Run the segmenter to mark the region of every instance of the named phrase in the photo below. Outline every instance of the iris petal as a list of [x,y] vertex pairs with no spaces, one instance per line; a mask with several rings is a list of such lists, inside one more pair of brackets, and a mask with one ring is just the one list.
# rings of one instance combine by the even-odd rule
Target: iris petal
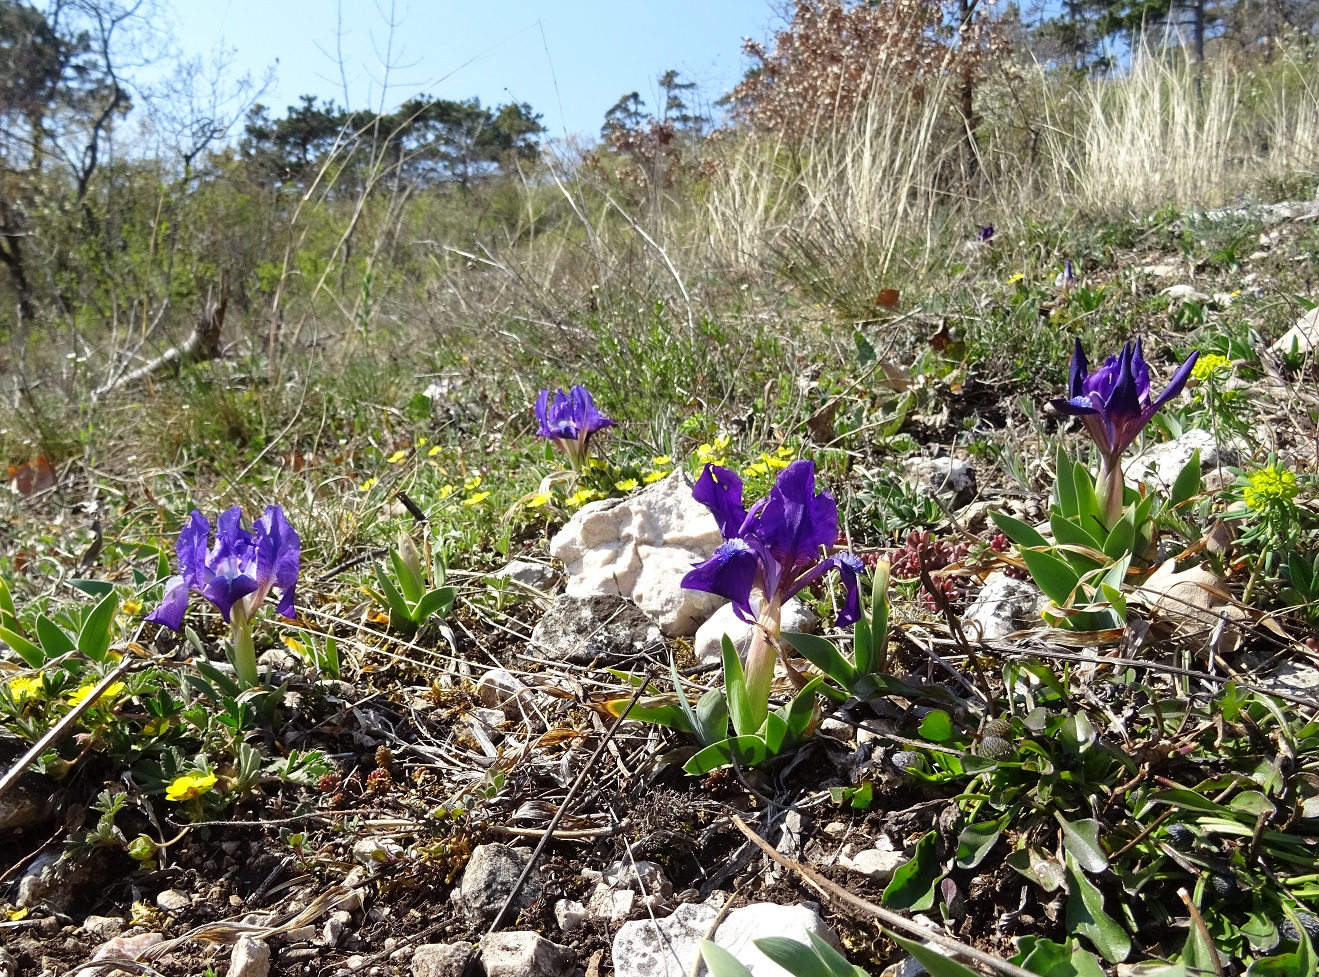
[[785,567],[792,567],[817,559],[821,546],[832,546],[838,538],[838,519],[837,506],[832,496],[825,492],[815,495],[814,462],[802,460],[793,463],[782,471],[770,492],[754,532],[768,547],[775,560]]
[[748,514],[743,504],[743,483],[736,473],[726,468],[707,463],[692,490],[693,498],[705,506],[712,514],[723,538],[727,540],[740,536]]
[[257,522],[257,580],[262,591],[268,591],[272,586],[280,588],[282,597],[278,609],[283,616],[293,617],[292,594],[298,580],[300,565],[300,538],[288,522],[281,506],[268,506],[263,515]]
[[[181,630],[184,616],[187,608],[190,587],[182,576],[174,576],[167,581],[162,603],[146,617],[146,621],[160,624],[176,632]],[[203,547],[205,542],[205,537],[203,537]]]
[[681,583],[684,588],[712,593],[726,598],[747,616],[751,616],[750,595],[755,582],[759,565],[759,558],[747,543],[738,538],[726,542],[717,547],[710,559],[697,565],[685,575]]

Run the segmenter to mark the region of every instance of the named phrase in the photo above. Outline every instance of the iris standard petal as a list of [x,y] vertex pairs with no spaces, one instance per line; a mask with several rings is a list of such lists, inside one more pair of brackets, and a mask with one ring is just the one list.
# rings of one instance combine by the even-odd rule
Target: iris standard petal
[[179,535],[176,546],[180,577],[188,587],[199,589],[203,586],[205,578],[208,544],[211,527],[209,522],[199,511],[194,509]]
[[1194,351],[1174,374],[1168,386],[1158,398],[1151,403],[1151,414],[1181,392],[1190,376],[1199,355],[1199,351]]
[[281,506],[273,505],[267,507],[263,515],[257,522],[257,580],[262,588],[277,586],[283,591],[291,591],[297,584],[300,566],[300,538],[287,520]]
[[541,389],[534,409],[538,425],[538,436],[545,438],[555,437],[549,427],[548,408],[550,393],[549,389]]
[[580,385],[575,385],[571,391],[574,402],[577,420],[588,436],[602,429],[616,425],[615,421],[606,417],[598,411],[592,396],[586,388]]
[[176,632],[181,630],[189,595],[189,585],[182,576],[174,576],[167,580],[165,590],[161,604],[145,618],[146,621],[160,624]]
[[717,547],[710,559],[697,565],[685,575],[681,582],[681,587],[715,594],[726,598],[747,615],[753,614],[750,604],[750,594],[755,583],[760,560],[750,546],[741,539],[732,539]]
[[707,463],[692,490],[693,498],[705,506],[712,513],[723,539],[728,540],[740,536],[743,525],[747,517],[747,512],[743,504],[743,482],[736,473],[726,468]]
[[844,585],[844,602],[837,615],[836,622],[839,626],[846,626],[854,623],[861,617],[859,586],[859,578],[865,573],[865,564],[851,553],[841,553],[829,558],[824,562],[837,568]]
[[783,469],[771,490],[754,529],[754,534],[765,543],[774,559],[785,568],[816,560],[821,546],[831,546],[837,541],[838,531],[837,505],[828,492],[815,493],[814,462],[799,459]]
[[1068,398],[1074,400],[1083,396],[1083,383],[1089,371],[1087,359],[1079,337],[1075,341],[1074,352],[1070,369],[1070,374],[1068,390]]

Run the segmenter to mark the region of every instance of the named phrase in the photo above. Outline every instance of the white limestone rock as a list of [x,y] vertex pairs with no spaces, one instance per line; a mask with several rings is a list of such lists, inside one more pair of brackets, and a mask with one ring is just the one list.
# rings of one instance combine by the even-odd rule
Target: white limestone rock
[[1041,622],[1040,613],[1047,601],[1037,585],[1030,581],[1017,580],[1002,573],[990,573],[980,592],[968,607],[963,616],[963,629],[970,640],[998,641],[1015,632],[1038,626]]
[[264,942],[243,934],[238,939],[233,948],[227,977],[267,977],[270,971],[271,953],[269,946]]
[[936,498],[953,508],[959,508],[972,502],[977,494],[977,485],[975,469],[968,461],[955,458],[944,457],[940,458],[916,458],[906,465],[906,479],[921,493],[929,497]]
[[[731,604],[724,604],[697,630],[694,642],[695,656],[699,664],[718,664],[722,659],[722,640],[725,634],[731,639],[739,654],[745,655],[756,627],[738,617]],[[781,620],[781,632],[812,633],[820,621],[813,609],[798,599],[794,598],[783,604]]]
[[1166,490],[1171,488],[1180,472],[1190,459],[1195,450],[1199,449],[1202,472],[1220,465],[1231,465],[1237,462],[1239,445],[1234,441],[1217,444],[1212,432],[1204,429],[1190,429],[1171,441],[1151,445],[1125,465],[1127,476],[1140,477],[1143,473],[1152,485]]
[[482,941],[482,962],[487,977],[568,977],[576,967],[576,955],[570,948],[553,943],[536,933],[527,931],[508,931],[488,935]]
[[703,562],[723,540],[709,511],[691,497],[691,487],[680,470],[667,478],[625,498],[598,501],[581,508],[551,541],[550,553],[564,564],[567,574],[566,594],[578,597],[617,595],[628,597],[669,636],[689,636],[723,601],[722,597],[681,588],[681,580],[694,563]]

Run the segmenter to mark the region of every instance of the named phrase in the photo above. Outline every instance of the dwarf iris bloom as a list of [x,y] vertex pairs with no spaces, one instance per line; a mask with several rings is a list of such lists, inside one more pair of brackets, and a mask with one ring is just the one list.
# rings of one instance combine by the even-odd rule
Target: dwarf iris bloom
[[590,393],[582,385],[573,385],[566,394],[560,387],[552,396],[548,389],[541,389],[535,408],[539,436],[550,440],[566,452],[574,469],[580,469],[588,454],[588,440],[594,433],[605,428],[615,426],[616,422],[602,415],[597,409]]
[[1151,399],[1149,371],[1141,351],[1141,340],[1125,344],[1119,355],[1107,357],[1103,365],[1091,373],[1082,345],[1077,338],[1071,366],[1068,398],[1055,399],[1052,405],[1061,413],[1079,417],[1100,452],[1101,464],[1097,489],[1109,529],[1121,518],[1125,486],[1121,468],[1121,457],[1160,408],[1182,390],[1196,363],[1198,352],[1192,354],[1177,370],[1168,386],[1158,398]]
[[979,226],[977,229],[977,240],[981,243],[988,243],[994,238],[995,232],[994,226],[992,225]]
[[783,468],[768,496],[747,510],[742,503],[743,485],[735,472],[708,463],[693,489],[693,497],[711,510],[724,540],[709,560],[697,565],[683,578],[682,586],[727,597],[740,617],[757,624],[744,668],[748,697],[762,719],[767,711],[782,604],[834,568],[840,572],[847,590],[837,620],[840,625],[852,624],[860,617],[858,579],[865,566],[852,554],[839,554],[820,560],[820,548],[834,545],[838,537],[838,512],[836,502],[828,492],[815,493],[814,463],[802,459]]
[[211,602],[230,626],[234,645],[235,667],[240,683],[250,688],[259,682],[249,622],[273,588],[281,594],[276,610],[285,617],[294,617],[295,592],[300,566],[300,540],[279,506],[269,506],[255,524],[254,533],[242,526],[242,510],[236,506],[218,515],[214,542],[208,547],[212,525],[195,509],[180,534],[176,546],[180,573],[168,580],[162,604],[146,618],[179,632],[191,592],[197,592]]

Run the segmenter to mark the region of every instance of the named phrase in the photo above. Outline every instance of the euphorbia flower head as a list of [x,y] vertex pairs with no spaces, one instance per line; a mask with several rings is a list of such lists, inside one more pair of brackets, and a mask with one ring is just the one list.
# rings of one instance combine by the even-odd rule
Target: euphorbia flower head
[[219,514],[213,543],[210,523],[199,511],[193,510],[178,539],[176,547],[180,574],[168,580],[162,604],[146,619],[180,631],[191,591],[198,593],[214,604],[228,623],[236,605],[245,621],[249,620],[273,588],[281,594],[276,610],[285,617],[293,617],[296,585],[300,566],[300,540],[279,506],[268,506],[252,532],[242,526],[242,508],[234,507]]
[[821,547],[832,546],[838,539],[838,512],[836,502],[828,492],[815,493],[814,463],[803,459],[783,468],[767,497],[748,510],[742,504],[743,483],[731,470],[707,463],[693,490],[693,497],[710,509],[725,540],[708,560],[695,566],[683,579],[682,586],[727,597],[742,616],[753,620],[759,611],[751,606],[751,594],[758,591],[766,603],[776,608],[831,569],[839,569],[846,587],[846,596],[837,620],[842,625],[853,623],[859,616],[858,576],[865,568],[859,559],[850,554],[839,554],[820,560]]
[[591,435],[604,428],[615,426],[616,422],[602,415],[597,409],[590,393],[581,385],[573,385],[566,394],[561,387],[552,396],[548,389],[541,389],[535,408],[539,435],[552,441],[566,452],[575,467],[586,458],[587,442]]
[[1114,489],[1107,494],[1108,511],[1114,522],[1121,509],[1121,456],[1163,405],[1180,393],[1191,374],[1199,353],[1195,352],[1178,368],[1167,388],[1156,398],[1151,398],[1149,372],[1142,354],[1141,340],[1125,344],[1119,354],[1108,356],[1102,366],[1091,373],[1081,342],[1077,338],[1071,367],[1068,397],[1055,399],[1052,404],[1061,413],[1079,417],[1098,448],[1102,459],[1100,489]]

